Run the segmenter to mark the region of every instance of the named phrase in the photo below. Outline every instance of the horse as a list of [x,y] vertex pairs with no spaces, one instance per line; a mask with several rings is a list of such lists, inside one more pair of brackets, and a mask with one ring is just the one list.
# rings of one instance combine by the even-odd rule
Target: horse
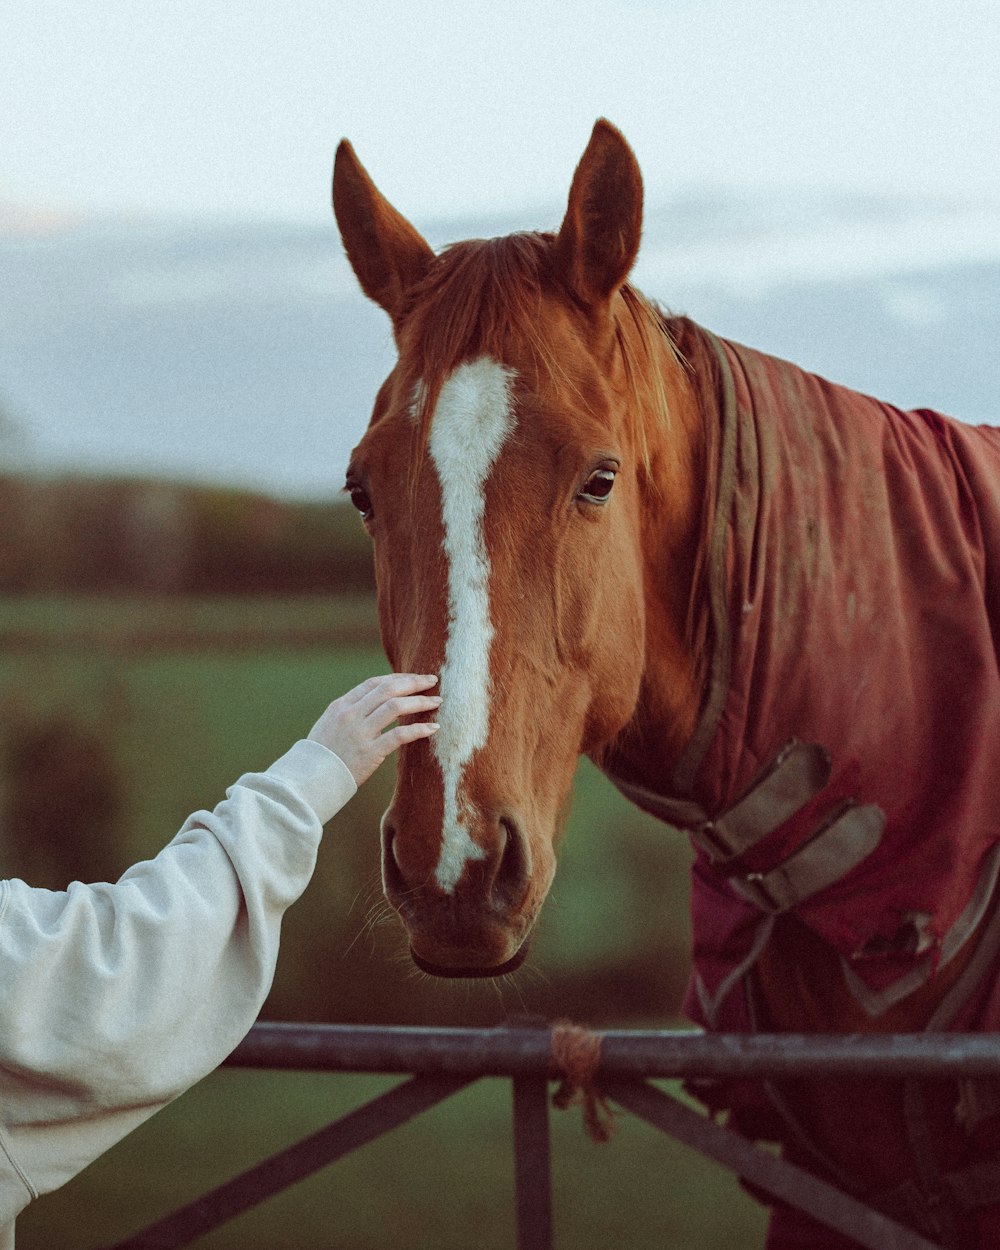
[[[559,231],[461,241],[438,253],[382,194],[345,139],[336,152],[332,201],[344,248],[362,290],[390,316],[398,357],[351,459],[345,487],[373,542],[381,641],[395,669],[441,674],[437,737],[403,748],[381,834],[384,893],[404,925],[415,964],[441,977],[501,977],[521,965],[550,885],[575,765],[584,753],[636,804],[692,838],[693,971],[684,1010],[707,1029],[865,1032],[995,1028],[1000,1016],[991,974],[1000,944],[1000,915],[993,902],[1000,865],[1000,578],[1000,438],[929,411],[904,412],[714,334],[650,301],[628,281],[641,243],[643,185],[638,161],[620,131],[599,119],[575,172]],[[949,1246],[1000,1245],[1000,1100],[985,1082],[753,1084],[704,1082],[698,1095],[741,1132],[782,1143],[785,1154]],[[772,1211],[768,1247],[847,1247],[850,1243],[780,1204]]]

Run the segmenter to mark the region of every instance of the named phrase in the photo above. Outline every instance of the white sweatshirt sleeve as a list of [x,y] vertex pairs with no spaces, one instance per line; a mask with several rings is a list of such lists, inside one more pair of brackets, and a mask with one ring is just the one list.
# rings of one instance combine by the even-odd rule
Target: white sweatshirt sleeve
[[196,812],[156,858],[132,867],[115,885],[74,883],[64,893],[35,889],[16,879],[0,883],[0,1247],[13,1243],[11,1221],[29,1200],[62,1184],[172,1098],[210,1072],[235,1048],[254,1022],[273,980],[282,914],[302,892],[313,873],[322,827],[357,790],[344,762],[317,742],[301,741],[264,773],[242,776],[213,812]]

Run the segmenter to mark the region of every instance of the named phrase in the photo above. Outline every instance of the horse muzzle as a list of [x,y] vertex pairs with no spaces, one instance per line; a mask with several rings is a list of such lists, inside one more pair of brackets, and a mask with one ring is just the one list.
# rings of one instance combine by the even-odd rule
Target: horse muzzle
[[442,887],[433,869],[437,853],[436,840],[418,837],[419,828],[399,820],[398,810],[389,809],[382,825],[383,881],[386,897],[406,928],[414,964],[429,975],[453,979],[496,978],[516,971],[527,957],[535,920],[554,872],[554,856],[534,852],[521,822],[510,813],[482,816],[477,838],[485,846],[480,857],[467,860],[457,881],[449,888]]
[[456,907],[454,899],[425,900],[422,906],[411,901],[406,905],[396,908],[408,935],[410,956],[420,970],[435,977],[454,979],[491,979],[513,973],[522,965],[530,950],[534,915],[502,916],[490,910],[485,912],[460,905]]

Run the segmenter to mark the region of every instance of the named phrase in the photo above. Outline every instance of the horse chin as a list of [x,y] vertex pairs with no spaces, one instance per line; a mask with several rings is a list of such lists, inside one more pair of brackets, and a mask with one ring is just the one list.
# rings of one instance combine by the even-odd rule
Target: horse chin
[[457,979],[489,979],[501,977],[514,972],[520,968],[528,954],[531,945],[529,937],[511,958],[496,966],[454,965],[444,965],[433,963],[423,958],[410,945],[410,955],[415,965],[423,972],[440,978]]

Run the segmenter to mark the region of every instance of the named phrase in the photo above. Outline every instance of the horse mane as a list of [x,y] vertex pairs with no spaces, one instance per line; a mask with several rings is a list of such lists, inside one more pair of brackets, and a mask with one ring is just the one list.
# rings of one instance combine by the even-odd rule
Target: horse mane
[[[412,370],[411,382],[421,450],[426,446],[431,418],[443,383],[458,364],[482,354],[498,354],[502,344],[514,340],[528,348],[540,370],[572,393],[580,394],[579,384],[545,339],[542,296],[557,291],[567,300],[572,298],[560,281],[553,266],[553,234],[528,231],[490,239],[467,240],[444,248],[422,281],[411,290],[403,319]],[[666,386],[655,356],[665,339],[670,351],[677,355],[663,314],[628,282],[620,289],[626,315],[617,317],[616,330],[636,422],[635,434],[640,464],[652,487],[646,422],[670,423],[670,412]]]

